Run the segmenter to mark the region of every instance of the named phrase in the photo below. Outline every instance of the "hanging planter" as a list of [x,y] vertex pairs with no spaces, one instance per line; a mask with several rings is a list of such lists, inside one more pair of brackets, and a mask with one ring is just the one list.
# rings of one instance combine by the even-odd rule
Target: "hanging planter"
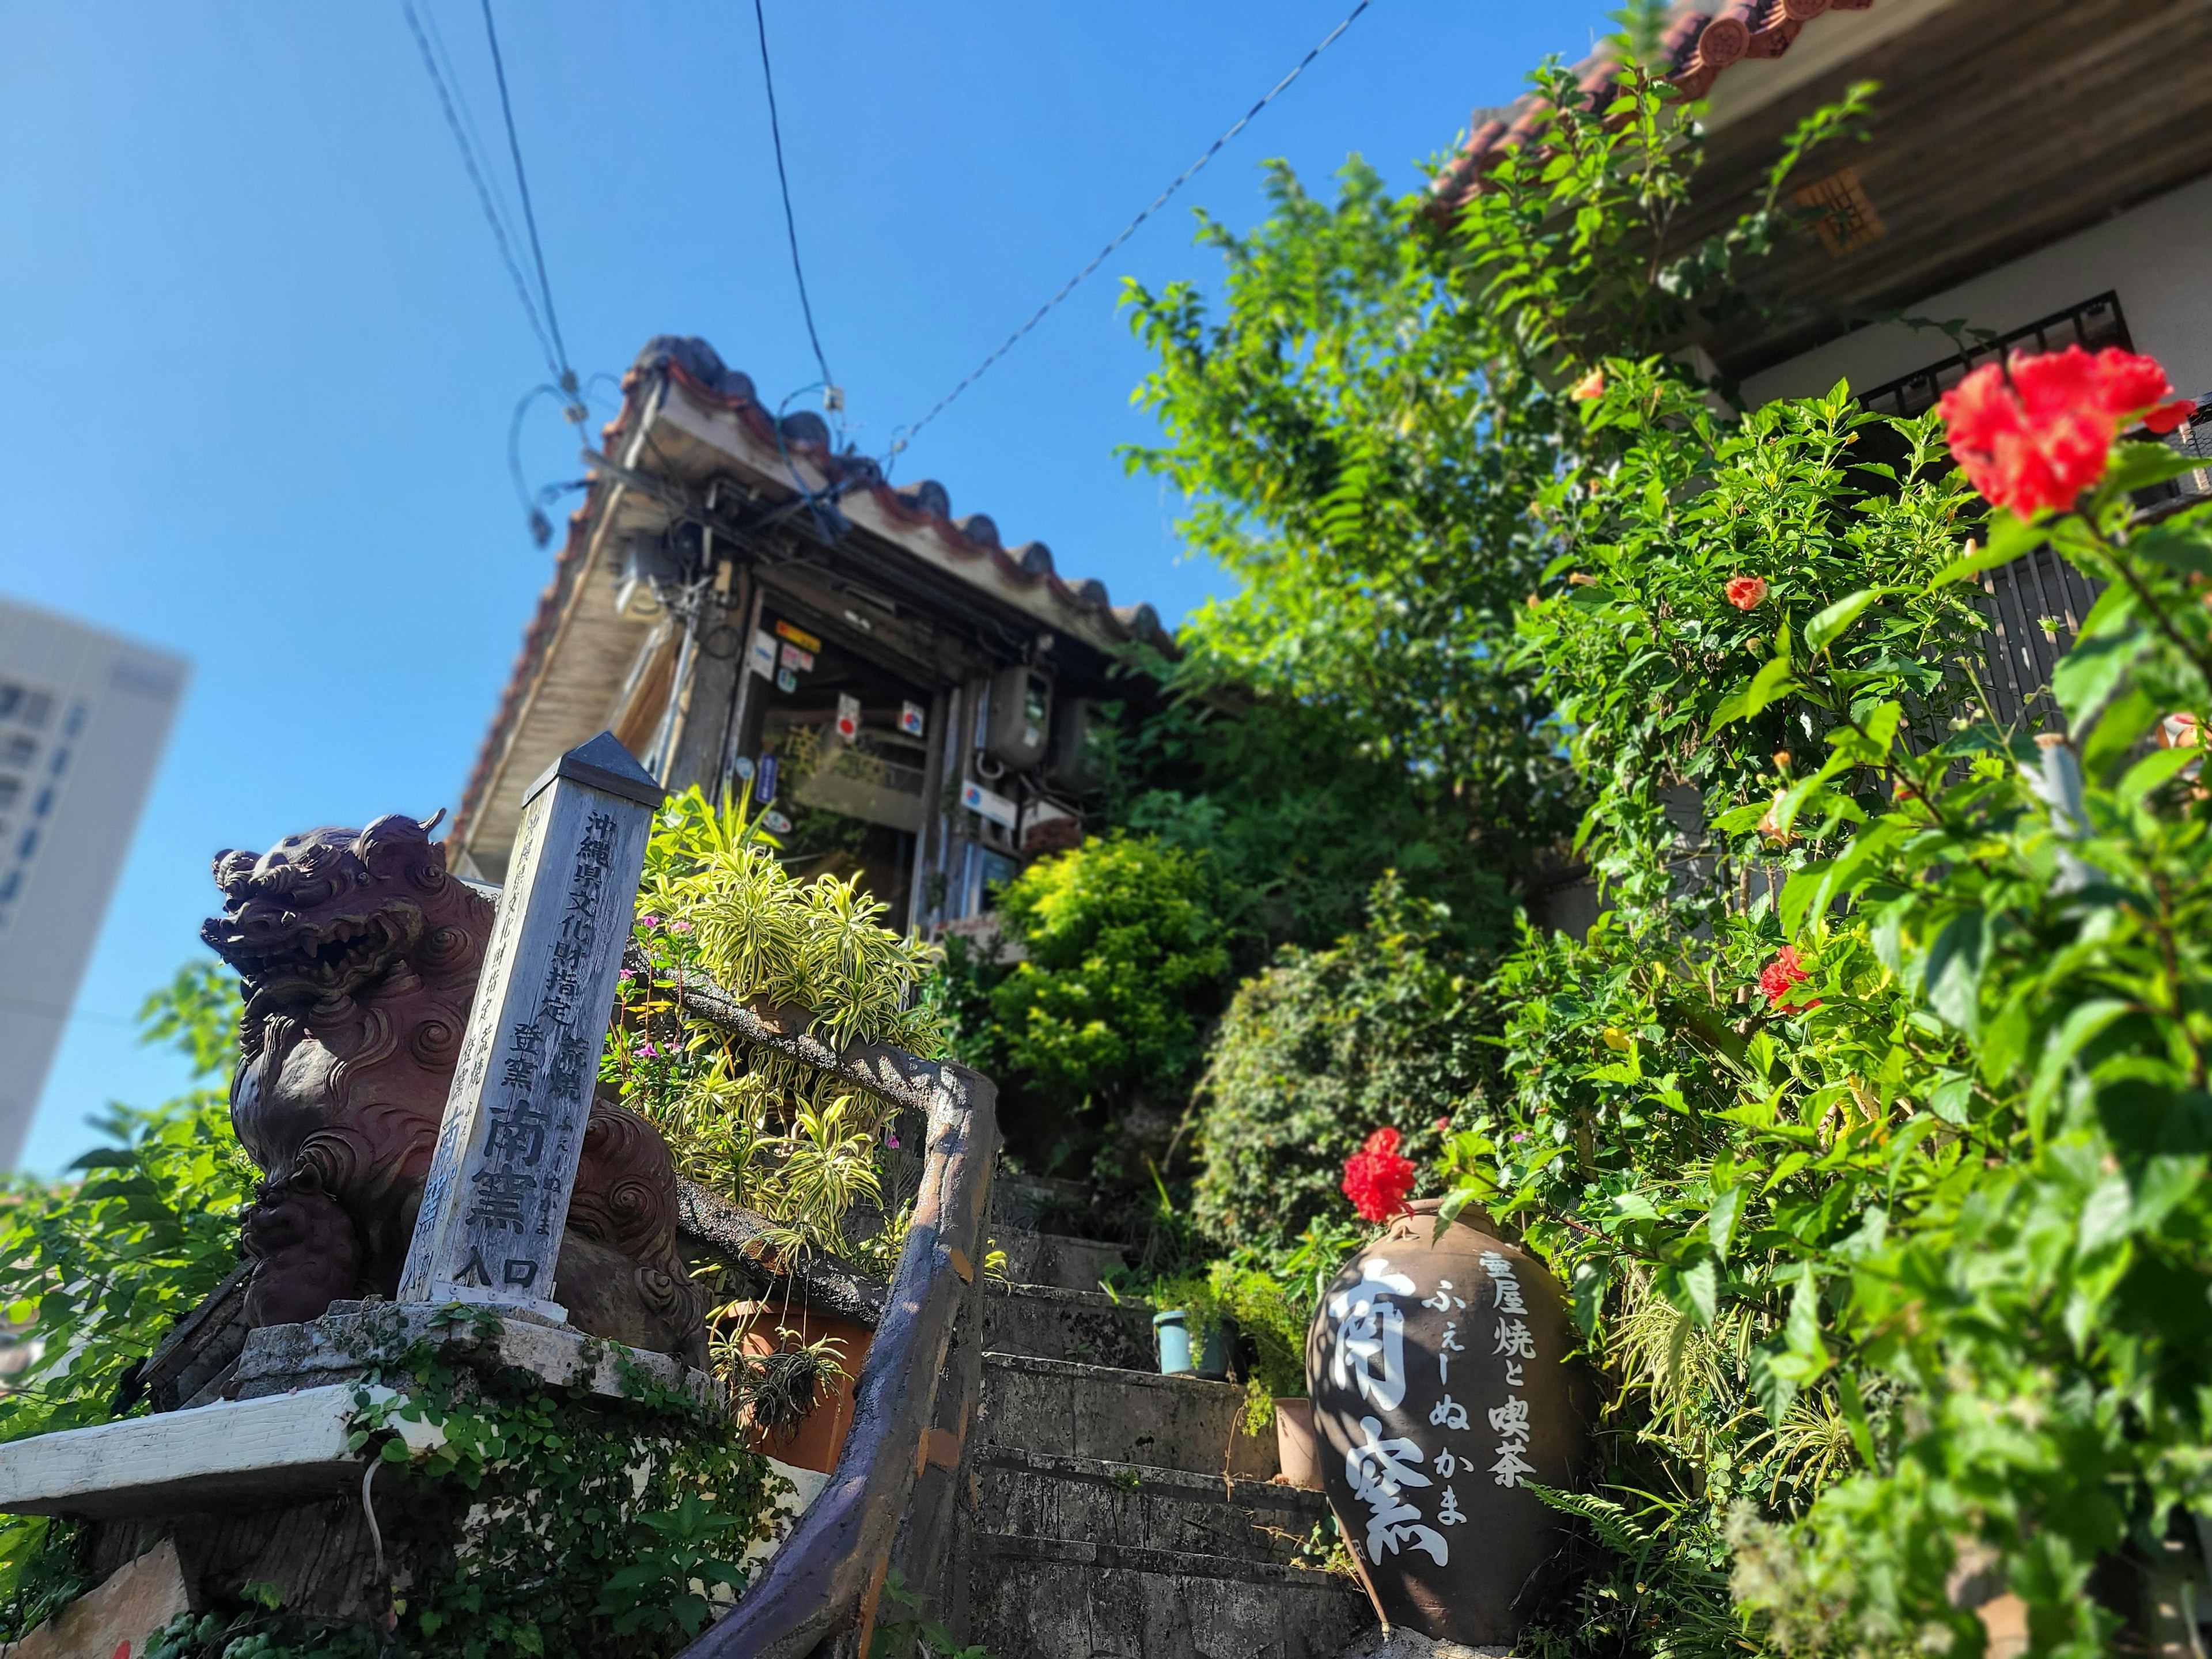
[[1307,1336],[1306,1363],[1323,1486],[1382,1619],[1437,1639],[1483,1647],[1510,1644],[1518,1636],[1569,1534],[1570,1522],[1527,1487],[1572,1486],[1588,1436],[1583,1392],[1564,1360],[1576,1343],[1561,1286],[1534,1257],[1498,1237],[1497,1223],[1472,1206],[1435,1238],[1440,1200],[1423,1200],[1341,1268],[1323,1295]]

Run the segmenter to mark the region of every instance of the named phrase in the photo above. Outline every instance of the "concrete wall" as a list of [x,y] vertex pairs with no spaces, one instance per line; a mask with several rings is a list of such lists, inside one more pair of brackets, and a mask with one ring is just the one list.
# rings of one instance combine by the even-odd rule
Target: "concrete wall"
[[[1910,314],[1942,323],[1963,318],[1969,325],[2005,333],[2108,290],[2115,290],[2136,349],[2159,359],[2182,394],[2212,394],[2212,178],[2202,179],[2057,243],[1905,308]],[[1748,379],[1743,390],[1749,404],[1823,392],[1844,377],[1857,390],[1879,386],[1955,354],[1948,337],[1933,330],[1884,322],[1865,327]]]

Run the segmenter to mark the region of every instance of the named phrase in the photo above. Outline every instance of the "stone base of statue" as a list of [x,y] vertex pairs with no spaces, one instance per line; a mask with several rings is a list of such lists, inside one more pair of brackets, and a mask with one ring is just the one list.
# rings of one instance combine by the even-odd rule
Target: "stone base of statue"
[[[320,1319],[247,1331],[233,1359],[206,1375],[210,1356],[185,1360],[180,1370],[206,1376],[188,1406],[0,1445],[0,1512],[75,1517],[88,1523],[83,1565],[102,1592],[125,1578],[161,1582],[131,1599],[110,1592],[126,1623],[140,1602],[171,1615],[280,1593],[285,1611],[307,1618],[383,1623],[400,1562],[386,1559],[391,1519],[374,1476],[396,1438],[410,1459],[436,1451],[446,1437],[433,1413],[417,1420],[399,1410],[433,1368],[451,1378],[471,1373],[485,1387],[554,1389],[606,1401],[685,1401],[714,1410],[723,1407],[719,1383],[667,1356],[624,1347],[544,1320],[482,1305],[339,1303]],[[221,1325],[203,1332],[220,1358],[227,1346]]]

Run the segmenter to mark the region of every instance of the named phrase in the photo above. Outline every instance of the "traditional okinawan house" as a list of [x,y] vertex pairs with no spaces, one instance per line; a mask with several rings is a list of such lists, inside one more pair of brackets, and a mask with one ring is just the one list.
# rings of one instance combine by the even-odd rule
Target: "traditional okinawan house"
[[469,781],[448,843],[461,873],[499,882],[526,788],[556,757],[606,728],[674,791],[698,783],[712,798],[749,787],[799,874],[859,875],[897,924],[929,934],[982,914],[991,889],[1029,858],[1080,839],[1085,799],[1097,783],[1093,734],[1102,700],[1143,696],[1149,681],[1114,672],[1125,647],[1176,651],[1150,605],[1112,606],[1103,582],[1063,580],[1042,542],[1008,549],[985,515],[953,518],[945,489],[933,481],[893,486],[869,459],[836,450],[827,422],[811,412],[777,416],[703,340],[663,336],[649,343],[624,379],[624,405],[605,428],[586,500],[575,515]]
[[[2119,345],[2156,357],[2198,415],[2170,441],[2212,459],[2212,9],[2195,0],[1738,0],[1711,9],[1677,8],[1665,38],[1663,73],[1686,96],[1705,100],[1704,157],[1675,235],[1685,247],[1754,204],[1792,127],[1861,81],[1878,84],[1865,140],[1818,154],[1792,192],[1818,234],[1790,238],[1741,275],[1753,306],[1684,342],[1706,373],[1738,386],[1747,404],[1822,392],[1845,379],[1866,407],[1903,416],[1922,414],[1972,368],[2012,351]],[[2050,713],[2042,690],[2086,613],[2094,589],[2047,550],[1987,576],[1998,715],[2037,725]],[[1526,103],[1480,124],[1434,185],[1442,212],[1480,189],[1486,167],[1529,131]],[[2212,494],[2210,466],[2160,490],[2174,501]],[[1616,66],[1600,58],[1580,67],[1584,88],[1601,94]]]

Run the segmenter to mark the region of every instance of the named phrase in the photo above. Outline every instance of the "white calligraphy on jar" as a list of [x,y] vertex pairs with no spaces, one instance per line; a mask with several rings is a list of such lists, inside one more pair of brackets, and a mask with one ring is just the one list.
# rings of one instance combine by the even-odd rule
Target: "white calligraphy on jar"
[[[1495,1251],[1486,1251],[1479,1258],[1493,1286],[1492,1307],[1498,1316],[1493,1357],[1503,1357],[1504,1380],[1509,1390],[1524,1386],[1523,1364],[1536,1359],[1533,1334],[1526,1322],[1527,1309],[1512,1262]],[[1486,1412],[1489,1425],[1498,1439],[1490,1471],[1497,1485],[1514,1488],[1535,1468],[1525,1457],[1532,1434],[1527,1398],[1509,1393],[1504,1404]]]

